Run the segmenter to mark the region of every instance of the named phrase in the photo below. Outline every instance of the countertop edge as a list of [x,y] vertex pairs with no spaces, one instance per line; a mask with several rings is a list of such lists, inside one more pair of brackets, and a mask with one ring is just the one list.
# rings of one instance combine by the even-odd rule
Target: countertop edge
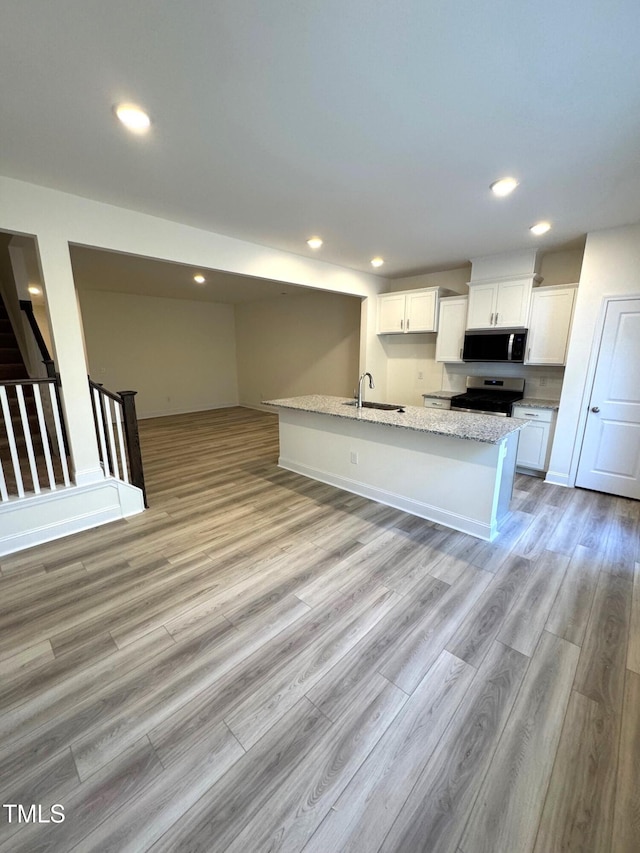
[[[349,398],[334,397],[326,395],[308,395],[300,397],[261,401],[263,405],[270,407],[330,416],[352,421],[356,420],[395,428],[492,445],[498,445],[511,434],[527,426],[531,421],[512,418],[506,419],[483,415],[429,409],[419,406],[406,406],[404,413],[410,416],[402,423],[392,419],[398,413],[367,409],[358,409],[345,405],[354,402]],[[451,423],[457,424],[457,428],[452,428]]]

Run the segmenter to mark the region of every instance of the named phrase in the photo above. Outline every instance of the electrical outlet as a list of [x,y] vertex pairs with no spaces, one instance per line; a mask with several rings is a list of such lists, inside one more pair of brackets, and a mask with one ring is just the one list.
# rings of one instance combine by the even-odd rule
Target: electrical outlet
[[541,387],[545,387],[547,384],[547,377],[545,376],[540,376],[539,381],[539,386]]
[[421,381],[425,378],[424,377],[423,371],[418,371],[418,373],[417,377],[419,381]]
[[350,456],[350,460],[351,464],[358,464],[358,453],[353,451],[351,451]]

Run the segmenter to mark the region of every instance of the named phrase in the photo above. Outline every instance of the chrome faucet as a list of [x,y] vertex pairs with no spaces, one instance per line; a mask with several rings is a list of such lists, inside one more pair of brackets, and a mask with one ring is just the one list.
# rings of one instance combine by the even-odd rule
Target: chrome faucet
[[363,381],[367,376],[369,379],[369,388],[374,389],[375,387],[372,375],[368,372],[364,372],[360,377],[358,382],[357,397],[357,401],[356,405],[358,409],[363,407]]

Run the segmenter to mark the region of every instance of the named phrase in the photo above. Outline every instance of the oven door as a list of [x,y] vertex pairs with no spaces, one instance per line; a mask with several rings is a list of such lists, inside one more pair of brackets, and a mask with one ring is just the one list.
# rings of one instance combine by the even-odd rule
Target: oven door
[[487,411],[468,408],[456,407],[452,401],[451,405],[451,409],[460,412],[465,412],[474,414],[478,414],[494,416],[499,417],[509,417],[509,413],[505,412]]

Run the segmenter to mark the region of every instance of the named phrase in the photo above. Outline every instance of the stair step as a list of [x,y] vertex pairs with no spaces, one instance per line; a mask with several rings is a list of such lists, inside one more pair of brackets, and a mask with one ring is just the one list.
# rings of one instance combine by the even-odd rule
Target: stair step
[[25,370],[24,365],[19,365],[15,364],[11,365],[4,365],[0,364],[0,382],[3,381],[27,380],[28,378],[25,374]]

